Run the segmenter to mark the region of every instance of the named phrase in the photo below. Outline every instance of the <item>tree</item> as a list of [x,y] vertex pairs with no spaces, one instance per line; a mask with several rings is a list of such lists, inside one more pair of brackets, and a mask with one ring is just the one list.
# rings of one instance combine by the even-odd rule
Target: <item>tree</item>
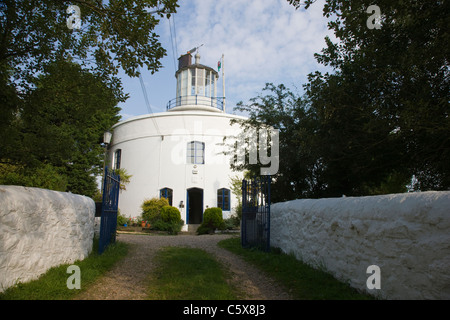
[[[449,73],[449,51],[448,14],[450,3],[443,1],[376,1],[380,11],[381,29],[369,28],[367,22],[370,17],[366,10],[372,2],[363,0],[327,0],[324,6],[324,16],[332,18],[328,25],[339,40],[337,44],[326,38],[327,45],[315,58],[321,63],[335,69],[333,74],[322,74],[318,72],[309,75],[309,81],[305,87],[311,108],[318,114],[322,128],[319,132],[323,139],[329,138],[327,147],[334,148],[328,155],[327,165],[336,166],[330,172],[343,177],[335,189],[355,194],[361,194],[377,189],[381,183],[402,184],[414,174],[419,180],[421,190],[434,189],[448,189],[450,185],[450,131],[449,104],[450,98]],[[308,7],[315,1],[288,1],[297,7],[302,4]],[[361,167],[352,164],[352,159],[359,159],[357,163],[367,163]]]
[[[119,120],[117,104],[127,98],[117,77],[118,70],[123,69],[127,75],[133,77],[139,75],[139,68],[144,66],[154,74],[161,66],[160,61],[166,51],[162,47],[154,30],[160,18],[169,17],[178,7],[176,0],[115,0],[108,1],[86,0],[63,1],[39,0],[25,1],[8,0],[0,2],[0,110],[2,114],[0,121],[0,154],[1,172],[14,171],[15,175],[2,175],[0,179],[4,182],[11,181],[30,186],[29,174],[61,175],[57,184],[38,177],[32,180],[34,186],[47,187],[55,186],[59,189],[90,195],[94,187],[94,175],[98,173],[102,159],[101,139],[103,131]],[[81,29],[72,28],[71,22],[76,11],[69,9],[74,5],[79,9]]]
[[[315,72],[308,75],[308,82],[304,84],[305,92],[303,96],[295,95],[282,85],[266,85],[267,95],[259,95],[247,104],[239,103],[236,109],[249,113],[249,119],[241,124],[244,128],[270,126],[280,130],[280,169],[274,180],[272,191],[274,201],[306,197],[332,197],[346,195],[365,195],[398,192],[404,192],[413,175],[419,179],[418,188],[422,190],[433,189],[448,189],[450,185],[450,110],[449,65],[448,2],[436,1],[379,1],[381,29],[369,28],[367,22],[371,15],[366,12],[371,2],[363,0],[327,0],[324,6],[324,15],[330,18],[329,27],[336,35],[338,42],[334,44],[328,37],[323,51],[315,55],[318,62],[332,68],[332,73]],[[297,8],[304,5],[306,9],[316,1],[287,0]],[[259,167],[246,164],[235,169],[247,169],[257,174]]]
[[[82,67],[120,84],[116,76],[120,68],[130,76],[138,76],[140,67],[144,65],[153,73],[161,67],[160,59],[167,53],[158,41],[158,35],[153,31],[159,22],[158,17],[170,16],[178,6],[176,0],[141,0],[137,1],[127,0],[106,1],[84,0],[63,1],[43,0],[22,1],[18,0],[5,0],[0,3],[0,86],[2,119],[0,123],[0,134],[10,134],[8,127],[14,119],[19,110],[20,99],[32,89],[35,77],[44,72],[44,67],[54,61],[69,58],[75,59]],[[72,5],[76,5],[80,10],[81,29],[70,29],[67,22],[74,13],[67,9]]]
[[[0,5],[0,64],[10,66],[13,71],[13,79],[26,87],[32,77],[37,73],[43,71],[41,67],[58,58],[71,56],[80,60],[83,67],[88,66],[94,69],[100,70],[105,74],[116,75],[120,67],[130,76],[138,75],[138,66],[146,65],[149,71],[156,72],[161,66],[160,60],[165,54],[165,50],[158,41],[158,35],[153,31],[159,22],[158,17],[170,16],[171,13],[175,13],[178,6],[176,0],[126,0],[107,1],[85,0],[60,1],[42,0],[23,1],[17,0],[4,0]],[[76,5],[80,10],[81,29],[69,29],[67,20],[75,14],[68,9],[72,5]]]
[[50,165],[67,178],[67,187],[65,191],[88,195],[93,195],[96,189],[95,176],[101,173],[104,149],[100,146],[103,133],[120,119],[117,103],[124,98],[113,85],[108,85],[107,81],[98,75],[94,75],[84,70],[77,64],[66,61],[57,61],[43,68],[46,73],[35,80],[34,85],[37,87],[26,96],[15,126],[17,133],[17,140],[13,141],[2,160],[12,166],[20,164],[28,169],[37,168]]
[[[237,121],[244,128],[243,132],[248,132],[250,127],[258,129],[265,126],[271,126],[279,131],[279,169],[277,174],[273,176],[273,185],[271,198],[273,202],[283,201],[301,197],[317,197],[322,194],[324,187],[321,177],[323,166],[316,147],[318,142],[315,135],[318,124],[314,115],[310,111],[306,102],[303,98],[293,93],[283,85],[275,86],[269,82],[263,90],[269,92],[265,95],[260,95],[251,99],[249,104],[238,103],[236,109],[249,114],[248,120]],[[251,165],[248,160],[239,166],[231,166],[236,170],[248,170],[250,176],[259,176],[261,166],[257,164]]]

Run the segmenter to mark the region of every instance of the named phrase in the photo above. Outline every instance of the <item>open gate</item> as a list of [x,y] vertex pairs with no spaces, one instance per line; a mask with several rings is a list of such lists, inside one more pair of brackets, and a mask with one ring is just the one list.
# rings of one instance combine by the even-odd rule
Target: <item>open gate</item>
[[109,244],[114,243],[116,240],[117,216],[118,208],[118,202],[120,186],[120,175],[115,175],[113,171],[108,171],[108,168],[106,166],[103,187],[103,192],[101,216],[99,246],[98,250],[99,254],[102,254]]
[[266,251],[270,251],[270,190],[271,176],[267,175],[268,176],[261,176],[252,180],[242,180],[242,213],[241,236],[241,243],[243,248],[254,247]]

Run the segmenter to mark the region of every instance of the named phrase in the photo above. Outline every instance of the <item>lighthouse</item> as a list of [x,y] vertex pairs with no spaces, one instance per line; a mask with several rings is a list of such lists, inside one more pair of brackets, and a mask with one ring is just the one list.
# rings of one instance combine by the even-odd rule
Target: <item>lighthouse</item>
[[230,123],[231,119],[242,120],[247,118],[226,113],[224,109],[224,97],[217,97],[218,72],[212,68],[200,63],[200,54],[196,52],[194,62],[190,51],[178,59],[178,69],[175,73],[174,91],[176,96],[168,101],[165,112],[148,114],[131,118],[116,124],[112,127],[112,140],[108,149],[107,158],[110,166],[115,169],[123,168],[132,176],[129,183],[119,196],[119,208],[122,215],[129,217],[141,216],[141,205],[147,199],[158,197],[166,197],[171,205],[179,209],[184,223],[183,232],[202,223],[204,210],[209,207],[221,207],[225,220],[233,214],[238,200],[231,190],[231,177],[242,177],[241,173],[232,171],[230,167],[233,156],[225,153],[224,138],[229,139],[238,136],[241,131],[239,125]]
[[217,82],[219,77],[218,72],[210,67],[200,64],[200,54],[197,52],[195,56],[195,64],[191,63],[192,57],[190,53],[185,54],[179,58],[179,64],[178,69],[175,75],[177,84],[176,89],[176,98],[170,100],[167,106],[167,111],[196,110],[203,110],[211,112],[224,112],[224,97],[217,97]]

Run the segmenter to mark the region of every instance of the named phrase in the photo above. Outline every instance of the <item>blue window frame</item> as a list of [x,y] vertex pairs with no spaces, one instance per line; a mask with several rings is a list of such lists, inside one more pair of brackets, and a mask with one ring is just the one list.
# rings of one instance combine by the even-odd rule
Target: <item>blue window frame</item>
[[196,141],[192,141],[187,144],[187,163],[190,164],[203,164],[205,163],[204,159],[205,149],[205,144],[204,142]]
[[217,206],[223,210],[224,211],[230,211],[230,190],[225,188],[220,188],[222,189],[218,189],[217,194]]
[[173,194],[173,190],[169,188],[165,187],[167,188],[160,189],[160,198],[166,198],[168,201],[170,206],[172,206]]

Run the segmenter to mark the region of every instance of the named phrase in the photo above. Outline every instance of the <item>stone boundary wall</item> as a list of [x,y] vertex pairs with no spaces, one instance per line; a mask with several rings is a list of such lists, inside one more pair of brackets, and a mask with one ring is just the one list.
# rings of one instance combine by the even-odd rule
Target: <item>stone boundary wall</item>
[[72,263],[88,256],[92,249],[94,233],[94,226],[95,204],[93,200],[84,196],[36,188],[0,185],[0,293],[19,282],[25,282],[35,279],[52,267],[67,263]]
[[[302,199],[273,204],[271,208],[271,246],[280,248],[283,252],[295,254],[296,258],[314,267],[323,269],[355,288],[383,299],[450,299],[450,192],[424,192],[362,197],[350,197],[319,199]],[[368,279],[372,280],[373,271],[367,274],[367,268],[373,264],[380,267],[380,289],[368,289],[367,285]]]

